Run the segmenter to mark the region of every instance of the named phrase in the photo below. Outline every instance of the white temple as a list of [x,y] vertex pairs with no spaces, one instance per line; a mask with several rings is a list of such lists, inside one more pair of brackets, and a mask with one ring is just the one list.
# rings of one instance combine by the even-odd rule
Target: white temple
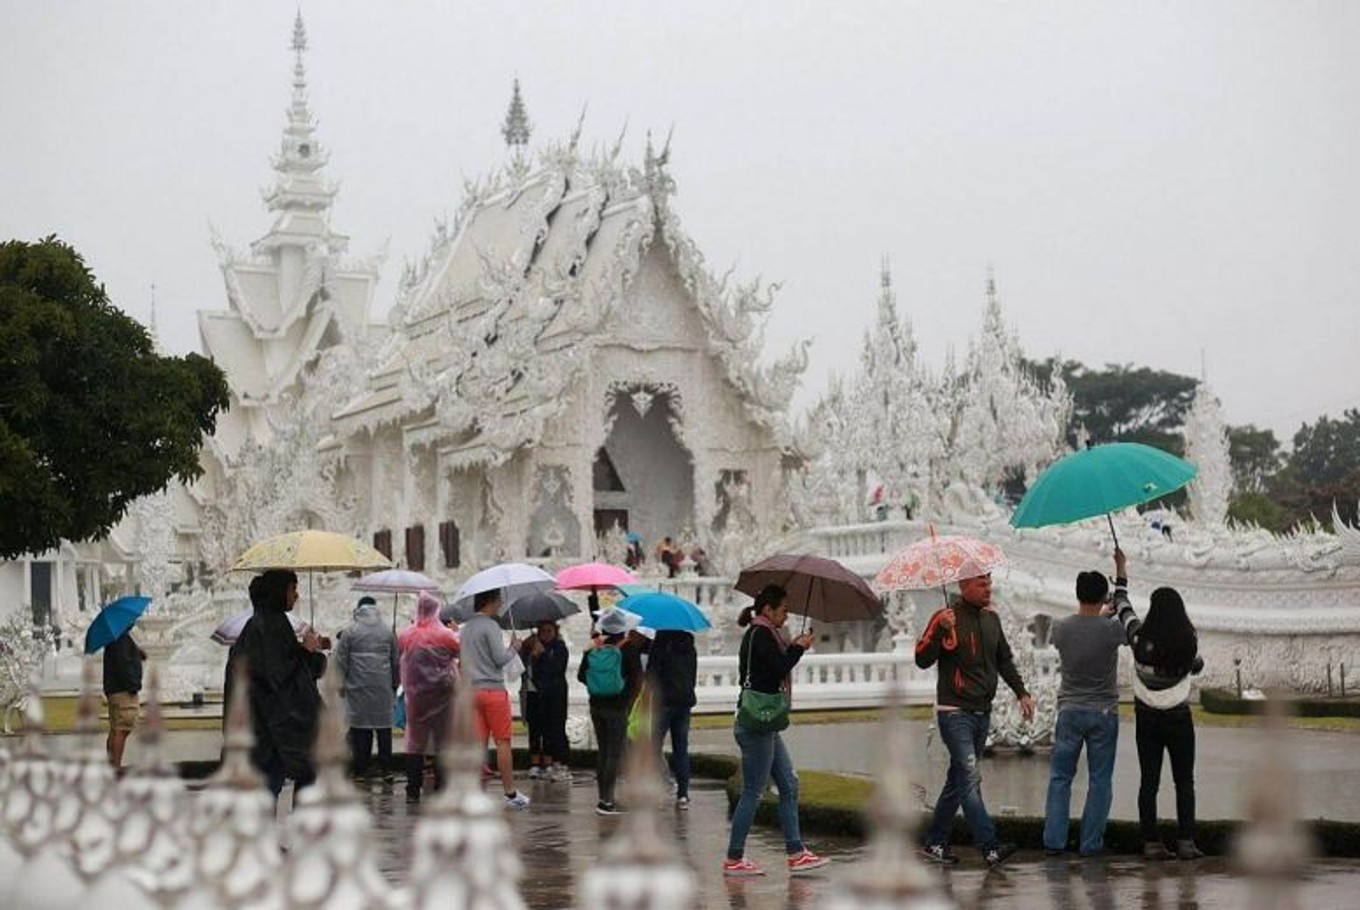
[[[466,575],[495,561],[531,559],[554,566],[597,557],[620,559],[624,531],[639,534],[649,548],[665,536],[706,551],[719,577],[681,579],[716,612],[737,608],[728,578],[740,566],[780,549],[823,552],[871,576],[893,549],[927,532],[927,523],[996,540],[1013,560],[998,589],[1019,622],[1069,609],[1074,572],[1109,562],[1108,536],[1094,524],[1016,533],[998,491],[1062,455],[1071,401],[1060,380],[1043,388],[1027,372],[990,276],[981,303],[981,330],[963,359],[932,371],[922,363],[885,263],[877,311],[855,374],[837,379],[803,420],[792,420],[788,405],[807,360],[806,343],[763,366],[761,324],[774,307],[773,287],[715,274],[680,223],[668,168],[669,140],[630,163],[620,139],[607,149],[582,149],[579,126],[567,139],[531,150],[528,116],[517,83],[504,126],[506,160],[468,186],[452,222],[437,225],[427,251],[405,268],[384,322],[371,319],[383,251],[355,261],[328,217],[335,192],[307,99],[306,34],[299,16],[294,28],[291,97],[265,203],[273,222],[242,254],[214,235],[226,290],[226,308],[198,314],[202,345],[229,377],[232,404],[203,448],[204,478],[139,501],[109,537],[0,565],[0,611],[77,638],[100,601],[136,589],[157,599],[138,627],[153,656],[173,660],[166,686],[184,688],[175,667],[197,666],[194,687],[219,684],[222,655],[204,636],[219,618],[243,606],[242,580],[224,571],[251,542],[280,531],[316,526],[369,539],[403,566],[424,571],[452,590]],[[1180,587],[1214,657],[1206,681],[1226,683],[1235,657],[1260,681],[1316,688],[1321,661],[1360,658],[1360,532],[1273,534],[1229,526],[1224,515],[1231,479],[1218,404],[1203,387],[1187,427],[1187,446],[1201,466],[1188,523],[1168,542],[1133,513],[1116,518],[1135,568],[1136,601],[1158,583]],[[884,625],[818,629],[820,652],[882,650],[914,633],[925,601],[897,598]],[[345,621],[352,599],[343,579],[317,577],[314,596],[325,629]],[[0,704],[18,700],[25,676],[0,677]],[[717,636],[709,652],[729,652]]]

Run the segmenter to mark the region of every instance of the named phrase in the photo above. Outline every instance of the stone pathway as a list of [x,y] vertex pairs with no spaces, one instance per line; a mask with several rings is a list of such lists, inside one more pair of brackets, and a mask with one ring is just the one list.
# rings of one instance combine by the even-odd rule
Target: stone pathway
[[[1123,856],[1105,861],[1050,860],[1033,851],[1024,851],[1002,869],[987,871],[974,851],[960,846],[961,866],[935,870],[943,887],[962,908],[1044,907],[1099,910],[1132,907],[1184,910],[1249,907],[1249,883],[1231,872],[1226,861],[1217,857],[1190,864],[1150,864]],[[791,878],[782,867],[782,840],[775,830],[756,827],[747,845],[748,854],[767,869],[766,877],[725,881],[718,870],[728,835],[725,794],[716,782],[701,781],[692,792],[692,808],[686,813],[667,808],[663,816],[673,822],[681,852],[700,874],[701,907],[740,910],[812,909],[838,888],[864,849],[851,839],[810,835],[808,845],[834,859],[831,865],[811,875]],[[589,773],[579,773],[572,785],[519,781],[535,801],[527,811],[508,813],[525,871],[521,889],[530,908],[572,908],[575,882],[599,856],[603,842],[618,828],[621,820],[594,815],[595,785]],[[400,782],[391,792],[375,786],[370,792],[384,873],[396,882],[405,876],[409,838],[420,807],[407,807]],[[1360,885],[1360,862],[1347,860],[1315,862],[1299,889],[1297,906],[1312,908],[1351,908]]]

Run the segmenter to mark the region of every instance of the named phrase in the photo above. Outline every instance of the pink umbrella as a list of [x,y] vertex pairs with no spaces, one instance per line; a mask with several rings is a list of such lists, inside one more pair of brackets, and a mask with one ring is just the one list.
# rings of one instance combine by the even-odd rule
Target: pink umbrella
[[637,584],[638,580],[631,572],[610,564],[593,562],[568,567],[558,572],[555,579],[558,588],[565,590],[594,590],[604,587],[616,587],[627,584]]
[[893,556],[874,578],[874,587],[881,591],[906,590],[923,590],[987,574],[1007,564],[1006,557],[999,547],[970,537],[951,535],[935,536],[932,529],[931,537],[914,542]]
[[631,572],[610,564],[594,562],[567,567],[556,574],[555,580],[560,590],[586,590],[590,592],[588,603],[592,616],[599,612],[598,589],[638,584],[638,580]]

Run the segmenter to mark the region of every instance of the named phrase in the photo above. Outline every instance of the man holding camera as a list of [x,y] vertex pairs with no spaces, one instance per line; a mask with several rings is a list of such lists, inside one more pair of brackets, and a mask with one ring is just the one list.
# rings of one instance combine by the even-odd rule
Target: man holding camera
[[1124,624],[1134,617],[1127,598],[1126,555],[1116,547],[1114,555],[1116,575],[1112,598],[1107,578],[1097,571],[1081,571],[1076,579],[1077,613],[1055,621],[1050,639],[1060,655],[1062,675],[1048,789],[1043,840],[1046,854],[1055,857],[1065,851],[1070,825],[1071,786],[1083,746],[1087,750],[1088,788],[1080,826],[1079,851],[1082,856],[1100,855],[1104,848],[1104,834],[1112,798],[1112,778],[1119,730],[1117,672],[1118,648],[1127,643]]

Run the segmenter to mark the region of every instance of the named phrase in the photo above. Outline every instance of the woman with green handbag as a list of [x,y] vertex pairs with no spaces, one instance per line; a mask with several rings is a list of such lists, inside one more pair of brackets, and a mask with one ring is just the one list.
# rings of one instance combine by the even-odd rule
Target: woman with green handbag
[[779,793],[777,812],[785,839],[787,866],[791,874],[800,874],[825,865],[829,861],[807,849],[800,837],[797,800],[798,780],[789,755],[779,731],[787,727],[791,690],[791,671],[813,640],[809,632],[788,641],[782,628],[787,617],[787,592],[779,585],[768,585],[757,594],[754,604],[743,609],[737,624],[748,628],[742,640],[739,661],[741,692],[733,733],[742,753],[742,792],[732,817],[732,827],[722,874],[731,877],[764,875],[764,869],[744,856],[744,845],[767,781],[772,777]]

